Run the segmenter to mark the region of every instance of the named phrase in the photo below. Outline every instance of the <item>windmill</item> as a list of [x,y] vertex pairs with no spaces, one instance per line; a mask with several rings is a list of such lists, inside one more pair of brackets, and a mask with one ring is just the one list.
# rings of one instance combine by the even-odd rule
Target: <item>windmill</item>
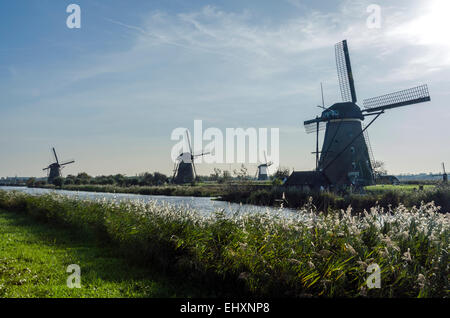
[[257,172],[256,174],[257,180],[268,180],[268,167],[270,167],[273,163],[274,162],[269,162],[267,161],[266,152],[264,152],[264,155],[265,163],[258,165]]
[[445,169],[445,165],[446,164],[442,163],[443,171],[443,181],[444,183],[448,183],[448,176]]
[[[316,172],[326,176],[333,188],[342,188],[352,185],[357,187],[372,184],[374,180],[370,154],[371,150],[366,142],[365,132],[380,115],[384,114],[386,110],[409,105],[430,101],[431,99],[426,85],[416,87],[385,95],[363,100],[363,110],[356,104],[357,100],[347,41],[345,40],[335,45],[336,64],[341,93],[343,102],[336,103],[329,107],[324,109],[319,117],[303,122],[307,133],[316,133]],[[319,153],[318,139],[320,130],[326,130],[321,151]],[[370,122],[363,127],[362,122],[369,116],[374,116]]]
[[442,176],[442,180],[444,184],[448,183],[448,174],[447,174],[445,169],[445,165],[443,162],[442,165],[443,173],[441,174],[436,174],[430,175],[434,177],[440,176],[438,177]]
[[55,162],[51,164],[47,167],[43,169],[44,171],[48,170],[48,183],[53,183],[54,179],[58,177],[61,177],[61,170],[67,165],[75,162],[74,160],[68,161],[62,162],[64,163],[59,163],[59,161],[54,147],[52,150]]
[[174,167],[174,172],[172,182],[176,184],[181,184],[190,183],[194,182],[197,176],[196,170],[194,162],[195,158],[197,158],[209,154],[209,152],[205,153],[203,152],[200,154],[194,155],[192,149],[190,141],[189,136],[188,130],[186,130],[186,134],[187,140],[189,147],[189,152],[182,152],[176,159]]

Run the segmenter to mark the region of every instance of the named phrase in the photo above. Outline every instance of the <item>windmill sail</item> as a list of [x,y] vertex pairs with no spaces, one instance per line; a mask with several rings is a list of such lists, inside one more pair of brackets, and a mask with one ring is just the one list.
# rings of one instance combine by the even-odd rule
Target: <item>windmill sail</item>
[[56,153],[55,148],[52,148],[56,163],[60,164],[59,163],[58,158]]
[[70,164],[76,162],[73,160],[68,160],[70,161],[66,161],[60,164],[60,166],[62,166]]
[[189,136],[189,132],[190,131],[186,130],[187,142],[188,142],[189,150],[191,155],[191,157],[193,153],[191,144]]
[[324,121],[315,121],[315,120],[312,122],[305,122],[304,125],[306,133],[309,134],[313,133],[317,131],[317,122],[319,123],[319,131],[321,131],[325,130],[326,126],[326,122]]
[[337,43],[335,46],[336,63],[338,76],[340,87],[342,99],[345,102],[351,102],[356,103],[357,101],[356,93],[350,59],[348,48],[346,39],[344,41]]
[[[372,168],[374,167],[375,159],[374,157],[372,148],[368,132],[367,130],[364,130],[364,137],[366,144],[366,145],[368,149],[369,157]],[[365,128],[363,124],[363,129]]]
[[362,111],[370,113],[399,107],[431,101],[427,85],[422,85],[416,87],[385,95],[364,100],[363,103],[365,109]]

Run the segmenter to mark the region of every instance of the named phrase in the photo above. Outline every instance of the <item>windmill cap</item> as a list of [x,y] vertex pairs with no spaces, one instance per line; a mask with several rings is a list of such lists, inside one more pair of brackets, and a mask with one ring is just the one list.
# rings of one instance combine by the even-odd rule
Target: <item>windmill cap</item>
[[355,103],[349,102],[345,102],[341,103],[337,103],[333,105],[323,112],[322,113],[322,118],[325,118],[330,117],[334,119],[341,119],[352,118],[357,119],[364,120],[364,117],[362,113],[360,108]]

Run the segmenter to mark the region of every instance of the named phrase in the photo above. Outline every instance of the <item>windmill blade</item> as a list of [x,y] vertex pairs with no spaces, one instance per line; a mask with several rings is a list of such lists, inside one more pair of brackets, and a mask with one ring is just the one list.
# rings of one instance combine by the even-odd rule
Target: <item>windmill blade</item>
[[197,174],[194,162],[192,160],[192,164],[194,175],[194,182],[197,177]]
[[196,154],[198,155],[193,155],[194,159],[196,157],[204,156],[209,154],[212,152],[205,152],[207,153]]
[[43,171],[50,169],[50,167],[46,167],[48,168],[44,168]]
[[264,150],[264,155],[265,163],[267,164],[266,150],[265,152]]
[[172,182],[174,182],[177,172],[179,163],[177,162],[175,162],[174,167],[173,175],[172,180]]
[[189,150],[192,157],[193,153],[190,140],[189,136],[189,132],[190,131],[186,130],[186,134],[189,147]]
[[370,113],[404,106],[426,102],[431,101],[427,85],[422,85],[416,87],[372,98],[363,101],[364,108],[363,112],[367,112]]
[[348,48],[346,39],[344,41],[337,43],[335,46],[336,63],[338,76],[340,87],[342,99],[345,102],[350,102],[356,103],[357,101],[356,93],[350,59]]
[[[369,159],[372,167],[374,167],[375,161],[374,154],[373,156],[373,151],[370,140],[368,132],[368,130],[364,130],[364,137],[368,151],[369,155]],[[365,128],[363,124],[363,129]]]
[[55,148],[52,148],[53,152],[56,162],[57,163],[59,164],[58,158],[56,153]]
[[325,130],[326,126],[326,121],[322,120],[318,121],[316,120],[312,120],[314,121],[305,121],[304,124],[305,130],[307,134],[314,133],[317,131],[317,123],[319,123],[319,131],[321,131]]
[[62,166],[70,164],[76,162],[73,160],[69,160],[71,161],[67,161],[60,164],[60,166]]

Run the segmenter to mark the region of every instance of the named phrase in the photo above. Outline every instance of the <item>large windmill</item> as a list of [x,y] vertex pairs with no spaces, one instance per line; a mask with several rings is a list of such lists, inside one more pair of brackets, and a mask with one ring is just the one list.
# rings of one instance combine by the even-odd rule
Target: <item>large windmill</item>
[[274,162],[269,162],[267,161],[266,152],[264,152],[264,155],[265,163],[258,165],[257,172],[256,174],[257,180],[268,180],[268,167],[270,167],[273,163]]
[[48,170],[48,183],[53,183],[54,179],[58,177],[61,177],[61,170],[67,165],[75,162],[74,160],[66,161],[62,163],[59,162],[55,149],[56,148],[52,148],[52,152],[54,157],[55,162],[51,164],[47,167],[43,169],[44,171]]
[[[323,110],[322,114],[314,119],[303,122],[307,133],[316,133],[316,171],[326,177],[333,188],[343,188],[351,185],[362,186],[372,184],[374,180],[368,145],[364,135],[367,129],[380,115],[384,114],[386,110],[429,101],[431,100],[426,84],[421,86],[385,95],[363,100],[363,110],[356,104],[357,100],[347,42],[345,40],[335,45],[336,62],[341,93],[343,102],[337,103]],[[319,131],[325,129],[325,135],[321,151],[319,153]],[[371,115],[375,117],[364,127],[362,122]]]
[[193,153],[191,145],[188,131],[186,130],[187,141],[189,148],[189,152],[182,152],[176,159],[174,168],[174,172],[172,182],[176,184],[183,184],[190,183],[194,182],[197,176],[196,170],[194,162],[195,158],[197,158],[209,154],[209,152],[195,155]]

